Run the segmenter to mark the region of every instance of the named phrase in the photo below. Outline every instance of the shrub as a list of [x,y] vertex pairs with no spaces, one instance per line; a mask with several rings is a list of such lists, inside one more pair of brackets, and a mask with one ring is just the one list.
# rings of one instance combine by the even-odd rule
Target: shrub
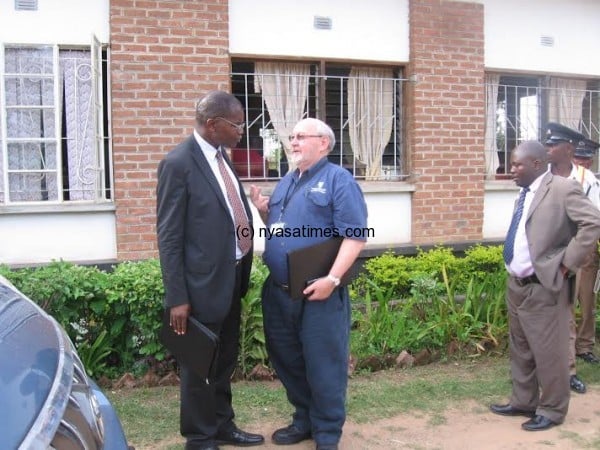
[[[437,247],[428,251],[419,251],[415,257],[397,256],[390,251],[367,261],[363,271],[350,287],[353,301],[351,347],[354,355],[362,358],[374,355],[392,355],[404,350],[415,352],[425,349],[441,352],[452,342],[469,352],[481,352],[505,339],[507,330],[506,308],[504,298],[506,275],[503,264],[501,246],[487,247],[477,245],[465,251],[465,258],[457,258],[449,248]],[[94,377],[119,375],[128,371],[140,372],[153,360],[163,361],[167,353],[158,340],[163,304],[164,291],[158,259],[120,263],[110,272],[60,261],[41,267],[12,270],[0,264],[0,273],[57,319],[69,334],[88,370]],[[248,292],[242,300],[241,312],[239,370],[242,376],[248,376],[255,366],[268,364],[262,318],[261,299],[262,286],[269,271],[258,257],[254,260]]]
[[262,287],[269,273],[268,269],[259,257],[255,257],[250,276],[249,288],[241,303],[240,349],[238,361],[238,367],[242,374],[248,375],[256,364],[267,365],[267,359],[261,302]]
[[410,259],[404,256],[397,256],[390,250],[377,257],[372,258],[366,261],[364,265],[364,270],[356,279],[350,287],[350,293],[352,298],[365,298],[368,292],[375,286],[379,289],[387,293],[389,296],[398,298],[408,294],[410,286]]
[[129,368],[146,358],[164,359],[166,353],[164,348],[157,338],[162,322],[164,290],[162,282],[159,260],[155,259],[150,259],[145,261],[127,262],[116,265],[110,276],[110,285],[106,291],[107,303],[106,318],[110,336],[109,341],[114,350],[111,356],[114,358],[113,363]]

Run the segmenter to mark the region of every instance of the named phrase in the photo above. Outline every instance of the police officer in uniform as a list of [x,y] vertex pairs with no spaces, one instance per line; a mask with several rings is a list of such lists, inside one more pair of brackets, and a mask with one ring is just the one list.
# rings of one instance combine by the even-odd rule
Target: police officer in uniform
[[[576,296],[579,302],[580,310],[580,322],[577,328],[575,347],[576,356],[586,362],[594,364],[600,363],[600,359],[593,353],[595,342],[596,314],[596,297],[595,286],[599,268],[599,254],[597,248],[593,250],[577,273]],[[594,155],[596,154],[600,144],[589,139],[583,139],[577,145],[574,152],[573,162],[578,166],[577,180],[582,184],[584,190],[593,202],[600,208],[600,183],[590,169],[592,164]]]
[[[580,142],[586,139],[580,132],[554,122],[548,122],[546,129],[546,138],[544,144],[548,151],[551,172],[556,175],[575,180],[579,182],[584,192],[596,208],[600,209],[600,184],[591,171],[573,163],[575,151]],[[570,386],[572,391],[582,394],[586,392],[585,383],[577,376],[575,359],[576,351],[576,328],[574,310],[573,306],[570,327],[570,353],[569,357],[570,375]],[[578,272],[576,286],[580,286],[580,272]]]
[[[264,285],[262,299],[264,327],[269,358],[285,388],[288,399],[294,408],[291,424],[274,432],[272,439],[276,445],[288,445],[312,438],[316,443],[317,450],[337,450],[345,418],[345,403],[349,354],[349,341],[351,312],[347,287],[340,285],[340,279],[352,265],[363,247],[367,237],[355,231],[366,228],[367,210],[362,191],[350,173],[338,165],[329,162],[327,156],[335,144],[335,137],[330,127],[320,120],[309,118],[297,123],[290,138],[292,148],[291,161],[298,168],[283,177],[269,198],[262,195],[256,186],[251,186],[251,199],[273,236],[266,240],[263,258],[271,273]],[[292,299],[287,285],[288,281],[287,253],[325,241],[332,230],[344,237],[336,258],[328,273],[307,286],[304,291],[304,299]],[[318,233],[300,233],[303,227],[310,227]]]

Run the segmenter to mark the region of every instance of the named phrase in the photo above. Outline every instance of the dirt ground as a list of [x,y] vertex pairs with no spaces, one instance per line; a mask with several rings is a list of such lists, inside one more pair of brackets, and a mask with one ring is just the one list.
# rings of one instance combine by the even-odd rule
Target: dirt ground
[[[460,403],[453,409],[438,414],[402,415],[366,424],[346,423],[340,446],[340,450],[419,449],[468,450],[525,449],[576,449],[593,448],[600,449],[600,388],[591,387],[585,395],[572,394],[568,416],[563,424],[546,431],[536,432],[523,431],[519,425],[528,419],[524,417],[504,417],[493,414],[486,408],[475,402]],[[305,441],[296,445],[281,447],[270,443],[270,436],[275,429],[286,424],[252,424],[245,427],[248,431],[263,433],[267,441],[264,446],[255,448],[302,450],[315,449],[314,441]]]

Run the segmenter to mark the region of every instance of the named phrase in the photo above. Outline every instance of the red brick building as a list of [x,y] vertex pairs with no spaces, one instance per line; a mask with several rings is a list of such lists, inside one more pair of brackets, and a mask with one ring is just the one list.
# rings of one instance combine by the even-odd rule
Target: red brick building
[[[351,1],[307,2],[224,0],[190,1],[156,0],[98,0],[90,3],[100,11],[93,23],[82,24],[101,36],[97,48],[84,42],[86,38],[68,35],[69,22],[25,38],[19,25],[46,18],[50,10],[15,11],[12,0],[0,0],[10,10],[5,28],[0,18],[4,88],[1,109],[0,261],[21,265],[61,258],[77,261],[137,260],[157,256],[155,232],[156,168],[163,155],[192,131],[195,101],[206,91],[220,88],[234,93],[246,107],[247,133],[237,152],[239,173],[251,183],[263,183],[267,190],[285,170],[285,130],[291,120],[269,98],[267,80],[284,72],[301,94],[283,99],[303,99],[296,114],[320,117],[332,125],[339,141],[330,158],[352,171],[363,187],[369,207],[369,224],[376,233],[369,245],[372,251],[432,244],[458,245],[486,241],[503,241],[516,189],[505,176],[510,150],[521,140],[541,137],[546,120],[559,120],[598,140],[600,62],[582,63],[572,51],[598,48],[600,36],[586,37],[556,31],[565,13],[600,30],[600,6],[584,0],[546,2],[419,0],[355,2]],[[95,124],[94,183],[85,188],[94,194],[77,198],[73,164],[68,131],[59,132],[57,123],[68,124],[67,58],[72,48],[88,48],[91,69],[100,82],[91,84]],[[40,111],[51,111],[40,136],[40,126],[25,128],[19,121],[32,106],[19,98],[33,78],[39,86]],[[24,63],[43,44],[48,45],[48,75],[38,71],[33,77]],[[267,142],[279,146],[278,160],[267,159]],[[88,16],[73,0],[69,14]],[[369,103],[379,108],[364,126]],[[30,157],[32,148],[44,150],[44,158]],[[367,92],[371,100],[362,104],[356,99]],[[46,78],[56,82],[45,95]],[[368,146],[360,142],[360,134],[370,136]],[[22,193],[42,189],[41,197]]]

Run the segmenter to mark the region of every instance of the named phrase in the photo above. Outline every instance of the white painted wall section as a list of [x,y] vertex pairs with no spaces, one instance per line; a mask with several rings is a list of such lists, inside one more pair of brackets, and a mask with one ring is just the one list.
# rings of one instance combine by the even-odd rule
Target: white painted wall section
[[[313,58],[329,58],[363,60],[373,62],[407,62],[409,57],[408,0],[305,0],[301,1],[289,0],[229,0],[229,11],[230,53],[234,55],[247,54],[256,55]],[[331,18],[332,24],[331,30],[318,30],[313,27],[314,16],[322,16]]]
[[38,0],[38,11],[16,11],[14,6],[15,0],[0,0],[0,42],[8,43],[31,44],[90,45],[92,41],[91,37],[93,33],[101,43],[109,43],[109,0]]
[[[596,57],[600,43],[600,0],[480,0],[484,5],[485,49],[485,68],[514,70],[530,72],[542,71],[557,74],[574,74],[597,77],[600,73],[600,58]],[[542,36],[551,37],[555,43],[552,47],[540,44]]]
[[28,264],[45,263],[60,259],[73,262],[86,262],[115,261],[117,256],[116,243],[116,227],[114,211],[95,212],[54,213],[36,214],[12,214],[0,215],[0,264]]

